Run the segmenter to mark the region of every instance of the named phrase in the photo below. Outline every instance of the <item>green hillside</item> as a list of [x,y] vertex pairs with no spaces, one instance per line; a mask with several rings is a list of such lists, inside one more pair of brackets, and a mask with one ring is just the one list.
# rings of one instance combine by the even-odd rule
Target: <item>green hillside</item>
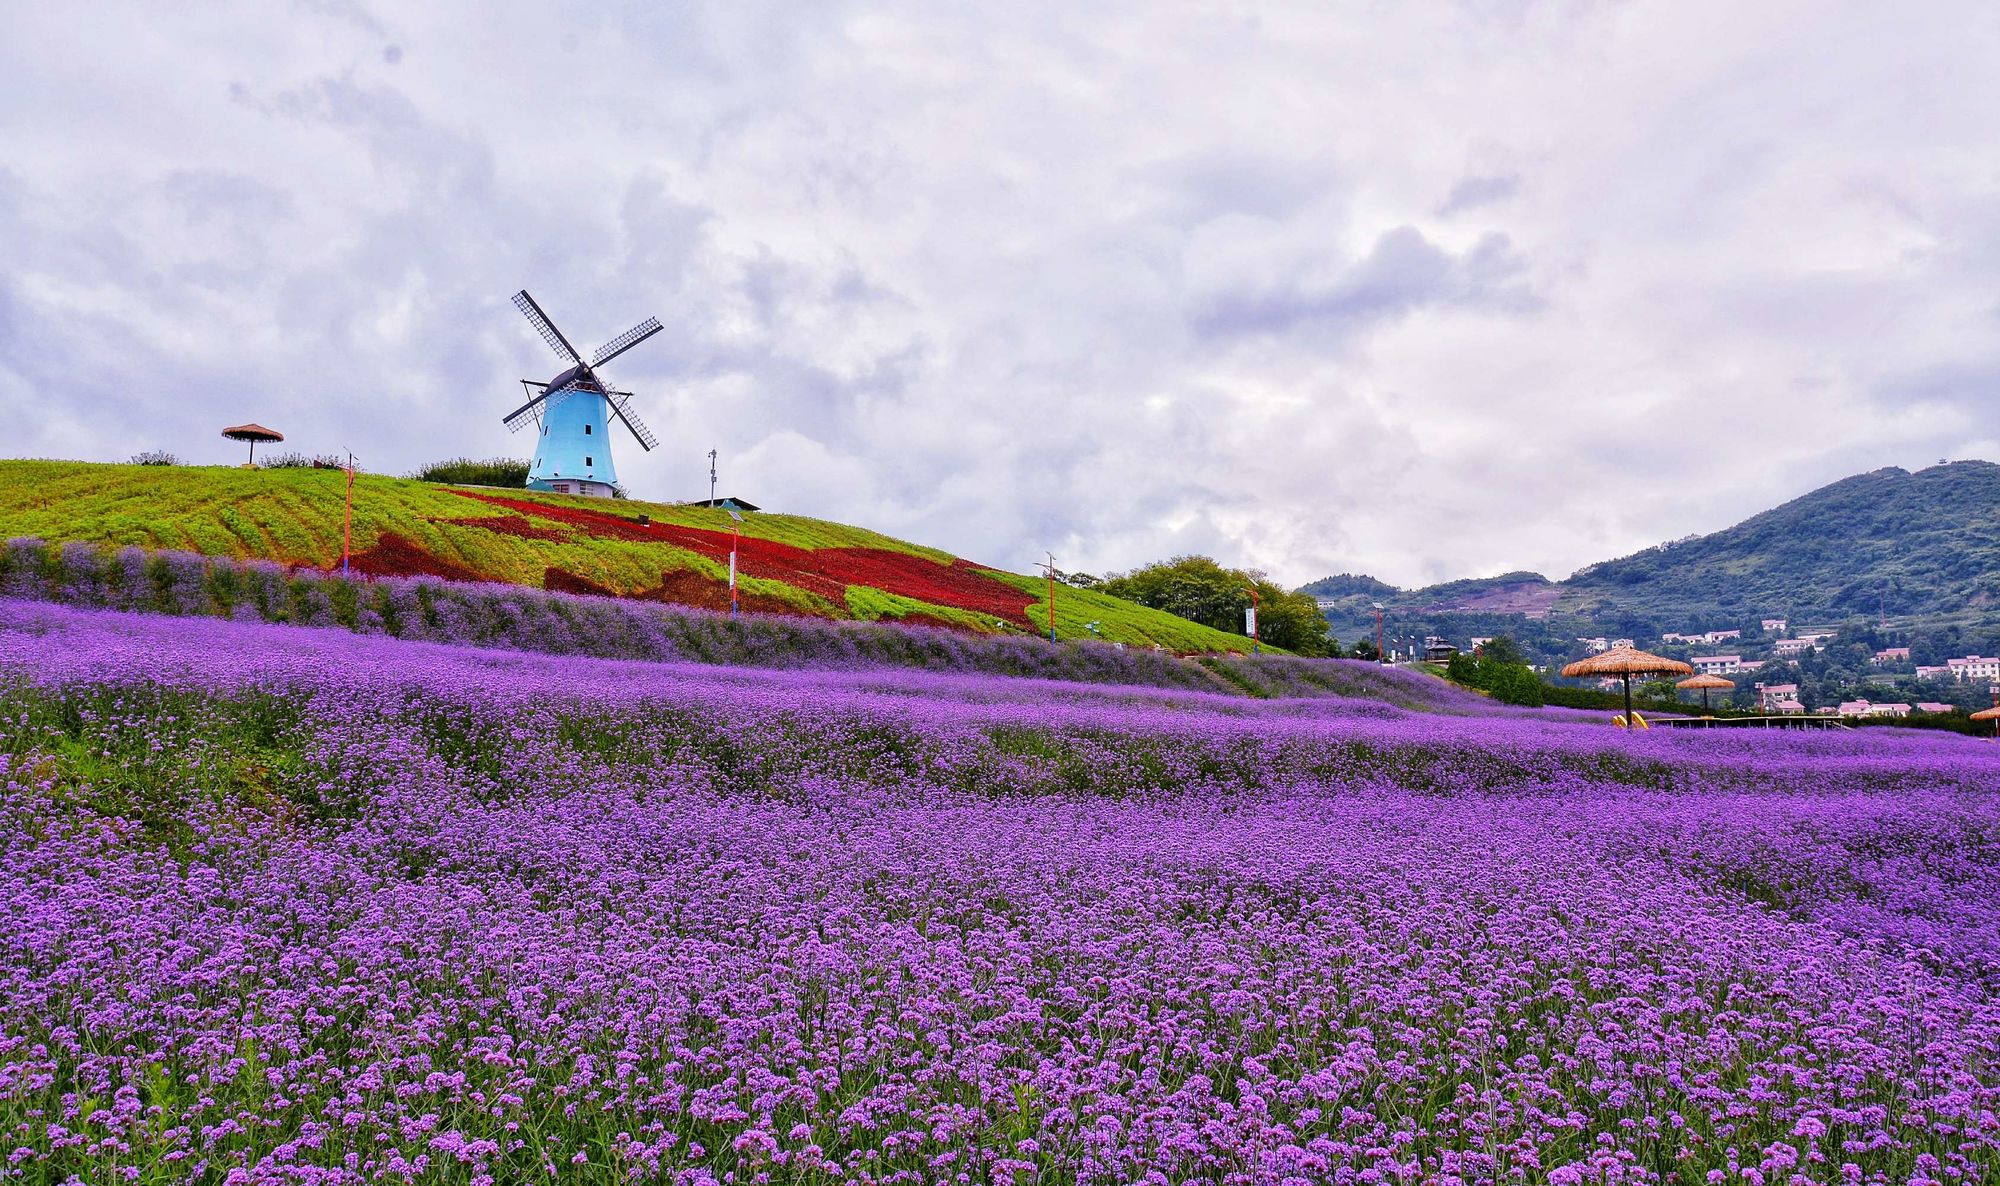
[[1450,632],[1490,633],[1508,629],[1509,621],[1545,621],[1560,632],[1622,633],[1731,627],[1770,616],[1800,622],[1886,616],[1893,622],[1989,627],[2000,623],[2000,464],[1964,460],[1913,472],[1892,468],[1846,478],[1726,529],[1587,567],[1559,583],[1533,573],[1514,573],[1411,590],[1394,589],[1368,577],[1344,574],[1314,582],[1305,589],[1330,600],[1325,610],[1337,634],[1372,628],[1372,603],[1380,601],[1399,619]]
[[[353,567],[375,575],[433,575],[724,608],[732,523],[724,510],[485,488],[452,487],[363,473],[354,484]],[[332,569],[341,560],[345,474],[331,470],[107,465],[56,461],[0,461],[0,536],[132,545]],[[1040,577],[1003,572],[866,530],[803,517],[759,513],[742,517],[738,588],[745,609],[837,619],[902,621],[997,633],[1044,633],[1047,619],[1046,586]],[[1248,640],[1099,593],[1058,585],[1055,616],[1058,636],[1160,646],[1182,653],[1248,650]]]
[[1841,480],[1722,531],[1591,566],[1565,580],[1559,608],[1579,613],[1606,606],[1673,617],[1714,615],[1726,619],[1771,612],[1803,620],[1878,615],[1931,618],[1989,618],[2000,610],[2000,464],[1967,460],[1913,472],[1891,467]]

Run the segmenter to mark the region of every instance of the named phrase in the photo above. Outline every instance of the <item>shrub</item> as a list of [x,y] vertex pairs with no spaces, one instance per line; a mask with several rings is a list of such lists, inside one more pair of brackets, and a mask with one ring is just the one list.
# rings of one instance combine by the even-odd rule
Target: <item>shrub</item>
[[315,469],[343,469],[345,465],[344,459],[336,455],[328,454],[307,454],[294,451],[275,455],[266,460],[264,467],[270,469],[310,468]]
[[443,483],[479,485],[512,488],[525,488],[530,467],[526,460],[515,458],[493,458],[478,460],[461,457],[430,463],[410,475],[418,480]]
[[181,464],[177,456],[171,452],[163,450],[149,450],[131,455],[128,464],[146,466],[177,466]]

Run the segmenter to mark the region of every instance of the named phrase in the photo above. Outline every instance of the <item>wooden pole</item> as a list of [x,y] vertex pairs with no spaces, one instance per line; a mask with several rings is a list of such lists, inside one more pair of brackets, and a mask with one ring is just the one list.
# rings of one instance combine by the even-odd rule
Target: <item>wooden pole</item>
[[1625,720],[1628,729],[1633,728],[1633,713],[1631,701],[1630,672],[1621,673],[1623,687]]
[[349,451],[348,456],[343,535],[342,575],[348,575],[350,566],[351,542],[352,498],[355,476],[353,455]]

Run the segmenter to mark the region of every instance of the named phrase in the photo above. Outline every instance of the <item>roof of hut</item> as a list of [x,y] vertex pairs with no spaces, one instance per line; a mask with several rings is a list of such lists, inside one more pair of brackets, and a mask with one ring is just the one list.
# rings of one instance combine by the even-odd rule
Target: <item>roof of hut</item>
[[1627,647],[1618,647],[1567,665],[1562,670],[1562,676],[1573,678],[1608,676],[1659,674],[1690,674],[1693,670],[1687,663]]

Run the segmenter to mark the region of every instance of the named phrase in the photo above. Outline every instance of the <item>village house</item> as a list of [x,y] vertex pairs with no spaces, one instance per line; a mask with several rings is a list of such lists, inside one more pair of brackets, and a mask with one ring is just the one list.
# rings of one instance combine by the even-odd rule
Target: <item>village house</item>
[[1584,645],[1587,654],[1593,655],[1602,653],[1610,648],[1610,641],[1603,637],[1591,638],[1579,638],[1575,640]]
[[1911,658],[1910,647],[1893,647],[1879,650],[1873,656],[1873,663],[1877,666],[1882,666],[1894,663],[1909,662]]
[[1820,650],[1810,640],[1803,638],[1777,640],[1773,645],[1774,656],[1783,659],[1795,659],[1809,650]]
[[1915,668],[1915,675],[1919,680],[1952,678],[1952,669],[1946,665],[1920,665]]
[[1765,713],[1792,713],[1804,711],[1804,706],[1798,701],[1799,688],[1797,684],[1760,684],[1755,687],[1759,698],[1759,711]]
[[1839,705],[1838,714],[1844,717],[1904,717],[1910,714],[1912,706],[1902,703],[1884,703],[1876,704],[1864,699],[1843,702]]
[[1915,706],[1917,711],[1928,714],[1949,713],[1956,711],[1956,706],[1940,702],[1918,702]]
[[1986,679],[1991,680],[2000,680],[2000,657],[1984,657],[1973,655],[1960,658],[1947,659],[1947,666],[1954,678],[1961,681]]
[[1728,640],[1741,639],[1741,629],[1710,631],[1698,634],[1676,633],[1667,633],[1662,635],[1662,642],[1712,646]]
[[1804,641],[1813,646],[1815,650],[1824,649],[1823,644],[1837,637],[1838,631],[1827,630],[1814,632],[1802,632],[1797,635],[1798,639]]
[[1788,623],[1786,618],[1766,618],[1761,621],[1761,628],[1768,633],[1782,633],[1787,627]]
[[1691,657],[1689,661],[1697,674],[1710,675],[1725,675],[1743,670],[1741,654],[1721,655]]

